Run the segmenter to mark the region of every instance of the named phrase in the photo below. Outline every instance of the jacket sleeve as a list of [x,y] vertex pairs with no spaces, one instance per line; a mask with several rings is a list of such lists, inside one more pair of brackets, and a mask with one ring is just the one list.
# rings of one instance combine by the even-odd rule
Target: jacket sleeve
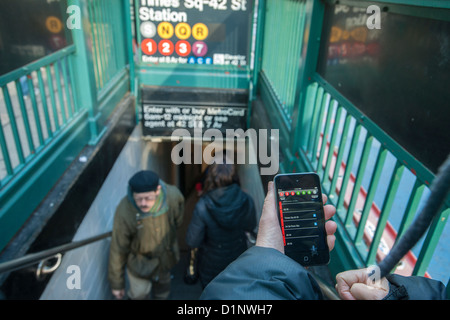
[[292,300],[315,300],[324,298],[317,283],[305,269],[301,265],[278,251],[274,249],[254,246],[249,249],[245,252],[214,279],[209,284],[202,293],[200,299],[207,300]]
[[182,224],[184,215],[185,201],[184,197],[177,187],[176,189],[175,187],[177,195],[176,198],[177,199],[176,202],[177,208],[175,216],[175,224],[178,229]]
[[197,203],[194,209],[192,217],[186,233],[186,242],[189,247],[194,248],[198,248],[202,244],[205,237],[206,226],[205,223],[201,217],[201,211],[206,209],[201,198]]
[[386,300],[446,300],[446,288],[442,282],[424,277],[414,276],[406,277],[395,274],[387,276],[390,286],[389,294],[383,299]]
[[132,235],[131,231],[125,220],[120,213],[123,202],[118,207],[115,214],[111,241],[108,268],[108,279],[110,283],[111,289],[116,290],[125,289],[125,279],[124,275],[125,271],[125,267],[130,250]]

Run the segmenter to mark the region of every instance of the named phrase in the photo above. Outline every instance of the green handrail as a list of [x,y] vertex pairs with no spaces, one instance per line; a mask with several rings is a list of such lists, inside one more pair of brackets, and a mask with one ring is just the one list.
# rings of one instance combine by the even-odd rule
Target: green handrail
[[[401,215],[397,233],[397,239],[408,228],[434,178],[434,174],[363,113],[352,103],[317,73],[317,62],[321,44],[321,32],[325,12],[323,2],[310,0],[298,1],[276,1],[266,0],[264,16],[265,24],[261,68],[259,72],[258,91],[270,118],[272,126],[279,129],[281,150],[284,160],[280,164],[280,171],[317,171],[322,179],[324,192],[328,193],[330,201],[337,207],[338,235],[341,253],[347,255],[339,257],[338,268],[350,268],[361,267],[378,260],[379,245],[384,245],[382,235],[388,225],[399,190],[399,182],[404,177],[412,177],[414,186],[406,197],[405,210],[394,214]],[[418,255],[413,275],[425,274],[448,218],[450,202],[449,196],[442,210],[430,228]],[[401,5],[408,4],[434,9],[448,6],[434,1],[418,4],[411,0],[391,1],[377,1]],[[370,236],[366,231],[371,211],[380,211]],[[385,189],[379,210],[374,201],[378,189]],[[287,17],[292,15],[296,17],[289,29],[284,28]],[[292,105],[286,105],[290,97],[297,97]],[[363,190],[363,181],[369,180],[368,190]],[[375,160],[375,166],[368,165]],[[386,172],[388,167],[392,172]],[[361,204],[362,198],[366,201]]]
[[19,258],[11,260],[6,262],[0,263],[0,273],[9,272],[20,269],[37,264],[41,261],[52,257],[56,254],[61,253],[61,254],[74,249],[79,248],[100,240],[107,238],[111,236],[112,231],[101,234],[79,241],[75,241],[65,244],[48,249],[35,253],[31,253]]
[[[73,84],[73,78],[68,76],[67,58],[75,53],[75,47],[71,45],[67,47],[16,70],[10,72],[0,77],[0,85],[3,96],[2,102],[4,103],[7,112],[8,122],[2,124],[0,132],[0,143],[4,162],[6,169],[6,174],[0,177],[2,184],[6,184],[23,166],[29,163],[45,146],[49,144],[61,128],[74,118],[75,113],[72,103],[73,98],[70,93],[74,89],[69,87]],[[29,87],[29,100],[27,104],[19,78],[26,77],[25,85]],[[25,137],[20,134],[21,130],[25,133]],[[8,131],[8,125],[12,128]],[[55,96],[60,98],[56,101]],[[38,97],[35,92],[40,93]],[[50,99],[51,110],[49,107]]]
[[[301,151],[306,161],[312,165],[311,169],[322,173],[325,192],[333,195],[331,201],[337,205],[337,217],[346,228],[345,232],[349,238],[348,245],[352,246],[357,249],[358,256],[352,257],[361,263],[367,265],[375,263],[381,239],[388,220],[404,173],[408,171],[416,176],[414,187],[407,199],[407,204],[400,225],[397,237],[402,235],[411,222],[423,197],[423,192],[434,179],[434,175],[425,167],[402,149],[396,142],[362,114],[323,79],[316,75],[314,84],[310,84],[309,93],[317,97],[306,99],[312,104],[306,107],[315,109],[314,122],[307,133],[311,137],[316,137],[313,143],[308,144],[308,149]],[[450,211],[449,206],[449,197],[443,209],[432,225],[423,244],[412,275],[424,275],[442,233]],[[387,183],[387,189],[376,227],[370,241],[364,238],[367,220],[374,205],[374,198],[380,183]],[[367,169],[368,160],[373,156],[374,145],[377,150],[377,158],[372,172],[368,190],[366,191],[364,207],[357,220],[355,210],[359,195],[362,189],[362,182]],[[394,169],[389,175],[389,181],[380,181],[381,176],[386,167],[385,162],[388,154],[395,159]],[[354,181],[350,199],[345,201],[344,196],[348,190],[352,167],[355,162],[359,164]],[[336,131],[341,121],[345,121],[340,140],[336,138]],[[337,180],[339,176],[339,168],[345,164],[345,170],[340,186]],[[350,146],[347,157],[344,162],[343,151],[351,139]],[[354,122],[354,130],[350,133],[349,122]],[[358,145],[363,147],[361,152],[357,152]],[[325,102],[323,96],[329,95]],[[320,126],[324,121],[325,127]],[[343,108],[341,113],[339,108]]]
[[[71,162],[86,144],[96,145],[106,131],[108,118],[115,107],[130,89],[130,84],[135,82],[128,75],[129,63],[133,63],[130,36],[124,30],[131,31],[131,25],[126,29],[125,24],[130,23],[130,19],[125,19],[123,8],[129,8],[130,4],[129,0],[68,0],[66,5],[80,8],[82,22],[79,28],[71,29],[73,44],[22,67],[0,76],[0,106],[2,106],[2,121],[0,128],[0,224],[9,228],[0,232],[0,251],[4,247],[41,201]],[[25,96],[22,86],[30,88]]]

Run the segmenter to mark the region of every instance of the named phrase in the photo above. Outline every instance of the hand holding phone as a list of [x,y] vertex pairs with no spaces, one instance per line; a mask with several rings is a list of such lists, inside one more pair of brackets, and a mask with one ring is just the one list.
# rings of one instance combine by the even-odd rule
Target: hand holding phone
[[322,200],[322,195],[319,176],[314,173],[302,173],[300,174],[280,174],[274,177],[275,204],[281,229],[285,254],[304,266],[327,265],[329,261],[329,248],[327,242],[327,232],[325,228],[325,215]]

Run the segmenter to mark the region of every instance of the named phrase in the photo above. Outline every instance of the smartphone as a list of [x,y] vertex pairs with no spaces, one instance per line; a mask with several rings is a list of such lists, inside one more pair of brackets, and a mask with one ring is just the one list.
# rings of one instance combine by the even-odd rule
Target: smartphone
[[299,263],[304,266],[311,266],[324,265],[328,264],[330,257],[326,237],[325,220],[319,176],[315,173],[297,173],[293,174],[279,174],[274,177],[274,187],[276,194],[276,206],[284,243],[285,254]]

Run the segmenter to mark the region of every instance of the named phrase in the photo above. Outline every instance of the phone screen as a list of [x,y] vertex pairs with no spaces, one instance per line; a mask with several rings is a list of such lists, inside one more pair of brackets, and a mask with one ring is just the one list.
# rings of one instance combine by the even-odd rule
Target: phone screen
[[284,244],[285,254],[304,266],[323,265],[329,263],[329,251],[326,239],[325,221],[319,175],[312,173],[303,173],[301,174],[282,174],[275,176],[274,181],[275,191],[277,195],[276,202],[279,220],[282,232]]

